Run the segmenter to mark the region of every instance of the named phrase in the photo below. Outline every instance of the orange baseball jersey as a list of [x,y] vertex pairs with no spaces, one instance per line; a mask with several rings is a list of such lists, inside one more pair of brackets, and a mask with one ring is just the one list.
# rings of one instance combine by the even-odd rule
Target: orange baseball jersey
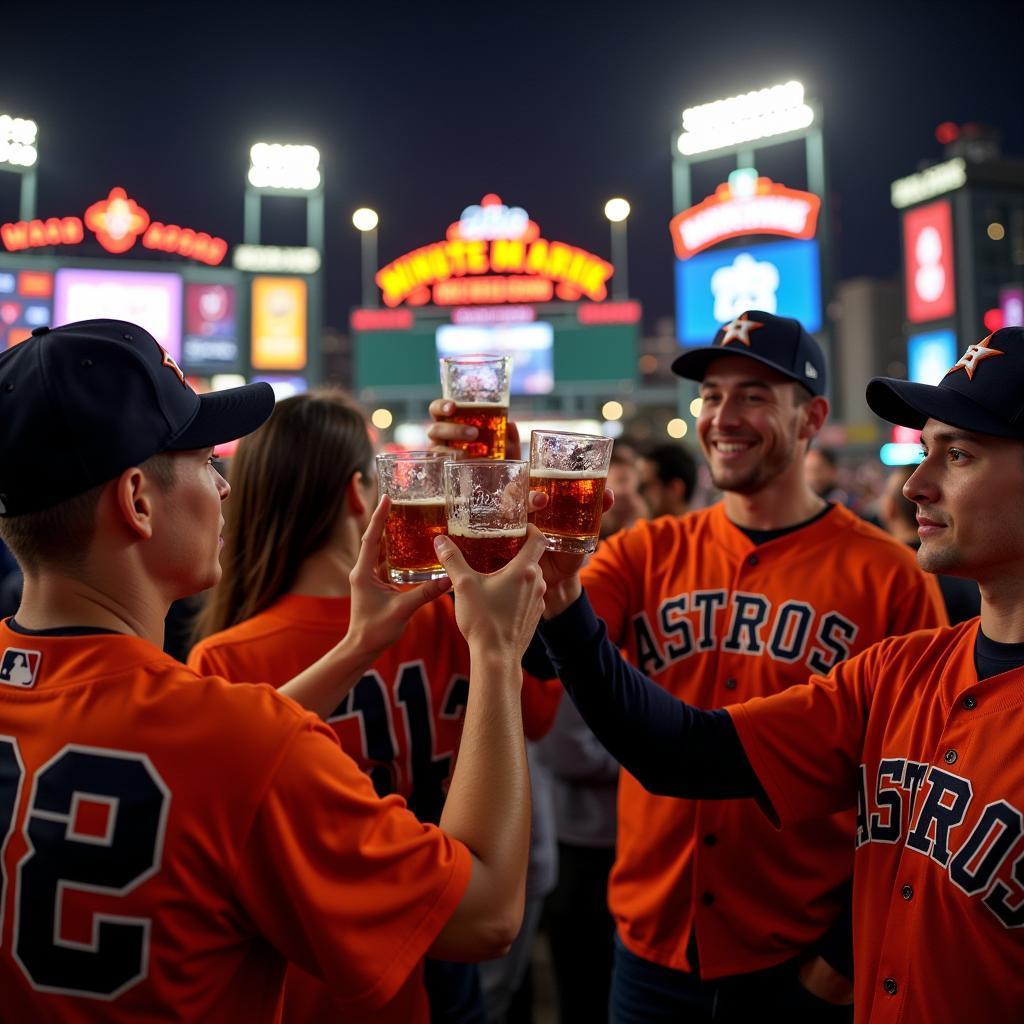
[[51,636],[21,634],[2,623],[0,633],[0,1014],[5,1021],[59,1022],[275,1022],[287,962],[292,961],[329,983],[338,1000],[359,1013],[385,1004],[399,992],[462,898],[472,869],[469,851],[434,827],[419,823],[396,796],[381,800],[327,726],[269,687],[233,685],[195,673],[140,638],[118,635]]
[[1024,761],[1019,754],[1024,728],[1024,669],[1013,669],[979,682],[973,659],[979,619],[950,628],[924,631],[882,643],[841,665],[826,678],[818,676],[781,694],[729,708],[747,755],[784,828],[844,808],[857,808],[854,883],[854,947],[857,1020],[874,1024],[920,1024],[937,1021],[1020,1021],[1024,1015]]
[[[607,540],[583,571],[583,582],[596,613],[607,623],[611,640],[626,649],[629,660],[671,693],[697,707],[712,708],[741,699],[770,694],[802,682],[882,638],[946,622],[938,586],[918,569],[913,552],[839,505],[797,531],[756,546],[727,519],[722,503],[685,516],[645,521]],[[688,801],[651,795],[625,770],[620,777],[617,859],[610,880],[609,901],[622,941],[637,956],[674,969],[691,970],[686,951],[695,926],[701,976],[708,979],[759,970],[788,959],[823,935],[840,910],[840,888],[852,871],[854,816],[844,812],[777,833],[752,800]]]
[[[397,644],[380,657],[328,719],[344,749],[371,778],[379,795],[398,793],[419,819],[438,822],[457,753],[468,695],[470,664],[469,650],[455,622],[453,601],[443,597],[415,612]],[[262,613],[199,642],[190,654],[189,664],[204,674],[216,674],[230,680],[262,680],[276,687],[285,683],[333,647],[348,629],[350,599],[285,595]],[[300,970],[289,971],[284,1018],[286,1022],[315,1021],[336,1013],[329,990]],[[551,727],[562,688],[556,681],[542,683],[527,676],[523,689],[524,728],[529,738],[537,738]],[[373,1013],[376,1024],[416,1024],[429,1018],[426,997],[419,969],[394,1004]]]

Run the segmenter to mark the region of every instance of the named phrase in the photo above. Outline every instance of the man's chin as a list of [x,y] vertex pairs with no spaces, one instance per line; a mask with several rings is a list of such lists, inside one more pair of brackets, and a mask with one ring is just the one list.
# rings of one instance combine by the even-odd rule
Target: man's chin
[[922,570],[931,574],[953,576],[963,575],[961,568],[961,559],[955,550],[928,547],[926,541],[917,551],[917,559],[919,566]]

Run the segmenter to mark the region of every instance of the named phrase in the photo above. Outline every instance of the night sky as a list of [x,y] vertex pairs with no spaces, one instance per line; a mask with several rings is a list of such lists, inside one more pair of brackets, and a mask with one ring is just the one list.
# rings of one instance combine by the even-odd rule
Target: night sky
[[[890,181],[942,156],[933,131],[941,120],[989,122],[1002,130],[1005,153],[1024,157],[1024,3],[707,4],[635,2],[627,3],[309,5],[298,3],[246,7],[143,5],[5,5],[0,109],[37,120],[40,130],[39,216],[73,215],[120,184],[154,217],[240,241],[248,147],[255,140],[309,142],[321,148],[328,218],[326,273],[328,322],[342,327],[359,296],[359,239],[349,220],[354,207],[370,204],[381,213],[380,263],[439,238],[464,207],[492,191],[528,211],[545,235],[609,255],[603,201],[620,193],[634,205],[629,223],[631,292],[645,303],[648,324],[672,311],[670,139],[683,107],[798,78],[824,109],[839,277],[894,274],[899,258],[898,221],[887,200]],[[301,206],[292,200],[264,201],[265,243],[302,244],[304,227]],[[17,219],[16,177],[0,174],[0,218]],[[801,185],[802,163],[796,152],[780,154],[766,170],[775,178],[792,166],[789,184]],[[717,164],[695,190],[694,201],[704,197],[730,168]]]

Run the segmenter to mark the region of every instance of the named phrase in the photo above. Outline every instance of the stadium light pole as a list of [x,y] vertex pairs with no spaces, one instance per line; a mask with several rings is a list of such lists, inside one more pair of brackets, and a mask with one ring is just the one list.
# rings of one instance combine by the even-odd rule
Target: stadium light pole
[[616,197],[607,201],[604,208],[605,217],[610,221],[612,263],[615,269],[612,281],[612,298],[616,301],[626,300],[629,294],[628,280],[627,219],[631,211],[630,203],[622,197]]
[[365,207],[355,210],[352,216],[352,223],[361,235],[362,307],[371,308],[378,306],[378,298],[374,283],[375,270],[377,259],[377,232],[379,217],[375,210]]
[[25,222],[36,217],[36,198],[38,146],[38,129],[35,121],[2,113],[0,117],[0,169],[19,173],[20,179],[19,218]]

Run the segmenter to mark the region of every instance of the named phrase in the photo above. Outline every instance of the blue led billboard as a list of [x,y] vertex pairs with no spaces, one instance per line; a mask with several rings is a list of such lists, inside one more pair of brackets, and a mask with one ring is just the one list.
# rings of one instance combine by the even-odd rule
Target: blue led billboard
[[687,260],[676,260],[676,302],[677,338],[682,346],[709,345],[719,326],[747,309],[757,309],[797,318],[808,331],[814,332],[822,326],[819,245],[816,240],[788,240],[740,247],[723,248],[701,253]]
[[933,385],[937,384],[956,362],[958,357],[955,333],[950,329],[943,329],[912,335],[908,340],[908,380]]

